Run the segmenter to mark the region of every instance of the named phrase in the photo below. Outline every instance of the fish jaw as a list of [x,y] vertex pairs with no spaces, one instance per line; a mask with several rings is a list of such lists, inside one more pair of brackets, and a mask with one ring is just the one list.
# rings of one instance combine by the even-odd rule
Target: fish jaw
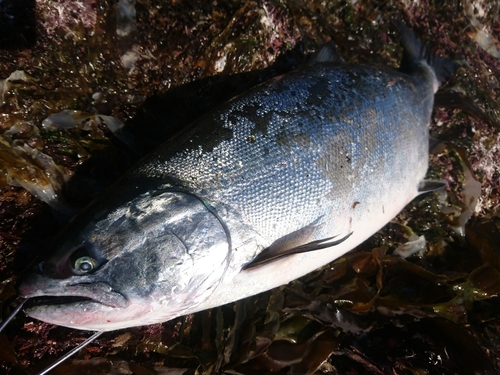
[[113,290],[109,284],[102,282],[75,283],[75,278],[63,279],[52,279],[33,271],[18,287],[20,296],[31,300],[30,306],[25,308],[25,313],[29,316],[49,323],[66,326],[72,328],[86,330],[97,330],[101,331],[121,328],[123,320],[131,320],[138,319],[146,313],[150,308],[131,301],[118,292]]
[[27,316],[49,323],[68,327],[81,330],[110,331],[144,324],[142,319],[144,315],[151,311],[151,306],[129,303],[127,308],[116,308],[104,305],[98,302],[89,300],[59,305],[53,305],[43,304],[30,307],[24,310]]

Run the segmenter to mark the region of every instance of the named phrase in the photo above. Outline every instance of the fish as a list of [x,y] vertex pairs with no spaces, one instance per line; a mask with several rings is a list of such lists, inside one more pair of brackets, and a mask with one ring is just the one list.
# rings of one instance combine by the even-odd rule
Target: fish
[[162,322],[245,298],[290,282],[340,257],[366,240],[391,220],[417,195],[444,187],[445,182],[424,180],[428,168],[429,126],[436,90],[456,69],[456,63],[430,54],[409,28],[400,24],[403,58],[399,68],[366,64],[352,65],[344,63],[331,43],[322,48],[311,61],[295,71],[274,78],[236,97],[197,120],[143,159],[115,184],[106,190],[70,222],[51,243],[52,254],[28,272],[18,286],[18,295],[33,302],[23,308],[27,315],[45,322],[82,330],[108,331]]

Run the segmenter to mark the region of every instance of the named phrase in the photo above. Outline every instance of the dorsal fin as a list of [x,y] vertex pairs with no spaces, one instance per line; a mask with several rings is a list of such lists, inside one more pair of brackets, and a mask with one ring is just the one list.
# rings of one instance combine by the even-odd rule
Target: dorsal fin
[[310,57],[309,64],[312,65],[318,63],[323,63],[327,62],[336,63],[343,63],[344,61],[340,55],[333,41],[330,41],[325,44],[315,53]]

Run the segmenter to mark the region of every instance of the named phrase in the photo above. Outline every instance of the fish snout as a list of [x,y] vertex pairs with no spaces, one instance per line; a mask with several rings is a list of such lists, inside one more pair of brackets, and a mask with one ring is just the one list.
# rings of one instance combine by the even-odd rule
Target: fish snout
[[18,283],[16,288],[20,296],[24,298],[29,298],[36,295],[37,289],[37,285],[39,285],[42,277],[42,271],[39,264],[31,269]]

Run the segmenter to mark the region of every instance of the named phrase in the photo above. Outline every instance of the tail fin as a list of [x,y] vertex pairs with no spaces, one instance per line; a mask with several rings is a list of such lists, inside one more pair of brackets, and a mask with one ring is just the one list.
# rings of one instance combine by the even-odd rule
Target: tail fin
[[454,73],[458,66],[456,63],[450,60],[436,56],[428,52],[426,47],[420,42],[413,32],[400,21],[399,20],[397,25],[401,34],[401,43],[404,50],[402,59],[399,70],[405,73],[410,73],[415,71],[417,61],[425,60],[433,69],[440,86],[443,83]]

